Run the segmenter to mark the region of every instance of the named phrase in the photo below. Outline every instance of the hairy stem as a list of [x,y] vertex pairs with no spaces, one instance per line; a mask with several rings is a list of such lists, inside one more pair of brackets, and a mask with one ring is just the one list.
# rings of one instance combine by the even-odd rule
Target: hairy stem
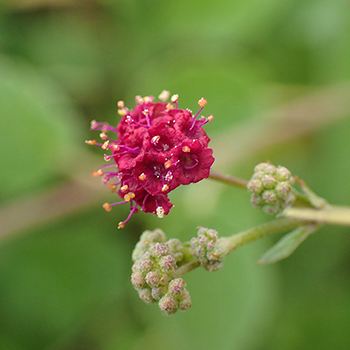
[[261,238],[274,234],[289,231],[297,227],[304,225],[308,223],[308,221],[303,221],[295,219],[285,218],[268,222],[258,226],[252,228],[240,233],[227,237],[223,237],[219,239],[222,248],[224,252],[224,257],[236,249],[246,244]]
[[217,181],[235,186],[242,188],[247,188],[248,181],[246,180],[237,178],[229,175],[221,174],[212,170],[210,172],[209,178]]

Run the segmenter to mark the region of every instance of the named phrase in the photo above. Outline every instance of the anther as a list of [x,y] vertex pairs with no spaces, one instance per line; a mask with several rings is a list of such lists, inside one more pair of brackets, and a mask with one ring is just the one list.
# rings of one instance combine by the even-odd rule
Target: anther
[[166,184],[164,184],[161,190],[163,192],[165,192],[169,190],[169,186]]
[[126,192],[129,188],[128,185],[124,185],[120,187],[120,189],[122,192]]
[[92,176],[97,177],[102,176],[104,174],[102,170],[100,169],[96,170],[98,171],[93,171],[92,174]]
[[167,169],[171,167],[172,166],[172,162],[169,160],[168,160],[164,163],[164,167]]
[[117,186],[118,185],[112,184],[110,184],[109,187],[112,193],[113,192],[116,190]]
[[89,145],[96,145],[97,141],[96,143],[96,140],[86,140],[85,143]]
[[211,122],[213,119],[214,118],[212,114],[208,117],[208,122]]
[[149,96],[145,96],[143,99],[144,103],[151,103],[153,99]]
[[149,110],[148,109],[144,109],[142,112],[143,115],[148,116],[149,114]]
[[120,116],[124,116],[128,113],[127,112],[126,108],[121,108],[123,109],[118,109],[118,113]]
[[96,129],[98,126],[98,122],[97,124],[96,120],[92,120],[91,123],[91,129]]
[[170,96],[170,92],[166,90],[163,90],[158,97],[162,102],[163,102],[167,101]]
[[100,137],[102,140],[106,140],[107,139],[107,135],[103,132],[101,134],[100,132]]
[[110,161],[112,157],[110,155],[104,154],[104,160],[108,162],[109,161]]
[[108,149],[109,145],[109,140],[105,141],[101,147],[103,147],[101,148],[105,150]]
[[141,96],[139,95],[138,94],[135,98],[136,103],[142,104],[143,102],[143,100]]
[[146,175],[145,173],[141,173],[138,178],[140,178],[138,179],[142,181],[145,180],[147,176]]
[[135,193],[131,192],[128,193],[124,195],[124,199],[127,203],[128,202],[135,197]]
[[192,150],[187,146],[183,146],[182,149],[182,150],[184,153],[188,153]]
[[172,105],[169,103],[167,103],[166,107],[166,111],[168,111],[172,109],[173,109],[173,105]]
[[207,104],[207,100],[202,97],[198,102],[198,105],[202,108]]
[[112,208],[109,203],[104,203],[102,207],[108,212],[109,212],[113,209]]
[[121,100],[119,101],[118,101],[117,105],[119,109],[123,109],[125,107],[124,103],[125,102]]
[[121,229],[125,227],[125,223],[124,222],[120,222],[118,225],[118,229]]
[[151,142],[152,144],[156,145],[160,139],[160,137],[161,136],[157,135],[153,137],[152,136]]
[[178,94],[174,94],[171,98],[171,102],[174,103],[176,103],[178,101],[179,95]]
[[115,144],[112,145],[113,150],[117,151],[121,150],[120,149],[119,145]]
[[156,209],[156,213],[158,217],[159,218],[163,218],[164,216],[164,212],[165,212],[163,208],[164,207],[158,206]]

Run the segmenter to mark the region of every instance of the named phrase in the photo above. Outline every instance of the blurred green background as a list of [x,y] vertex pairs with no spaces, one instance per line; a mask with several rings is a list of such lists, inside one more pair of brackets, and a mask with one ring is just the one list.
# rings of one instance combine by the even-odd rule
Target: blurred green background
[[345,227],[325,227],[302,245],[292,257],[273,266],[258,266],[254,263],[279,237],[272,237],[243,248],[227,258],[222,271],[210,273],[198,268],[185,277],[192,299],[192,309],[169,317],[163,316],[156,305],[144,305],[130,285],[131,253],[141,231],[161,227],[168,236],[188,240],[195,235],[198,225],[214,228],[224,237],[271,219],[250,207],[249,196],[245,191],[208,180],[175,190],[170,197],[175,206],[168,217],[161,220],[150,214],[138,213],[122,231],[116,225],[127,217],[128,205],[106,213],[100,205],[115,198],[89,173],[103,164],[102,150],[84,145],[84,140],[98,137],[89,128],[91,119],[117,124],[116,102],[122,98],[131,109],[136,95],[158,95],[164,88],[180,95],[179,106],[197,111],[197,100],[203,96],[209,101],[203,113],[214,115],[214,121],[206,126],[217,161],[212,168],[248,179],[255,164],[267,160],[286,166],[309,184],[314,191],[334,204],[350,205],[350,140],[350,3],[346,0],[219,0],[215,1],[67,0],[2,0],[0,7],[0,113],[2,122],[0,164],[0,348],[8,350],[217,349],[350,349],[350,230]]

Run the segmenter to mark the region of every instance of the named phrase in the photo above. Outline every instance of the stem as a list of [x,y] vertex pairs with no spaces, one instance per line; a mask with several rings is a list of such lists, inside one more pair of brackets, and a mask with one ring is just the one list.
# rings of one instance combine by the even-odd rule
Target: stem
[[211,170],[210,173],[209,178],[217,181],[235,186],[242,188],[247,188],[248,181],[246,181],[246,180],[233,177],[233,176],[221,174]]
[[226,256],[234,250],[246,244],[256,240],[273,234],[285,232],[306,224],[310,222],[306,221],[303,221],[295,219],[285,218],[268,222],[245,231],[228,237],[223,237],[219,239],[221,245],[224,251],[222,255]]
[[195,260],[179,267],[175,272],[173,275],[174,278],[177,278],[182,276],[200,266],[200,262],[197,260]]

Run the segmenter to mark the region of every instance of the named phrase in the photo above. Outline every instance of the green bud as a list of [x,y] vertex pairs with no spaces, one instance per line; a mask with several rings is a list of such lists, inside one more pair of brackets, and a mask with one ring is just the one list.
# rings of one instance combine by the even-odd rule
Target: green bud
[[177,278],[170,281],[169,286],[169,293],[170,293],[174,296],[179,296],[184,290],[186,285],[185,281],[181,278]]
[[172,255],[177,262],[181,261],[183,258],[183,246],[180,240],[178,239],[171,239],[166,242],[166,245],[168,249],[170,255]]
[[172,295],[168,293],[160,299],[159,304],[159,306],[162,312],[167,315],[171,315],[175,313],[178,309],[178,302]]
[[191,300],[189,292],[185,289],[184,289],[179,300],[179,309],[183,311],[184,311],[191,307]]
[[156,258],[158,258],[162,256],[164,256],[168,254],[168,249],[166,245],[162,243],[157,243],[152,247],[151,251],[151,255]]
[[140,289],[144,287],[145,287],[146,282],[144,277],[141,272],[134,272],[131,277],[131,282],[135,289]]
[[162,276],[159,271],[152,271],[148,272],[145,279],[147,283],[150,287],[154,287],[158,285],[162,277]]
[[149,304],[154,302],[155,301],[152,296],[151,290],[148,288],[146,288],[139,291],[139,297],[145,302]]
[[199,228],[198,233],[198,238],[191,238],[191,247],[192,253],[199,261],[204,268],[210,271],[218,270],[222,265],[222,259],[223,257],[219,247],[217,245],[218,235],[216,231],[211,229],[203,228]]
[[277,214],[287,207],[293,204],[295,197],[292,191],[292,187],[294,180],[290,172],[287,168],[280,166],[276,167],[269,163],[260,163],[254,169],[254,173],[247,186],[248,190],[251,194],[251,202],[254,207],[263,209],[267,214]]
[[159,262],[159,266],[161,270],[168,274],[173,272],[176,268],[176,260],[170,255],[165,255],[167,256],[162,257]]

